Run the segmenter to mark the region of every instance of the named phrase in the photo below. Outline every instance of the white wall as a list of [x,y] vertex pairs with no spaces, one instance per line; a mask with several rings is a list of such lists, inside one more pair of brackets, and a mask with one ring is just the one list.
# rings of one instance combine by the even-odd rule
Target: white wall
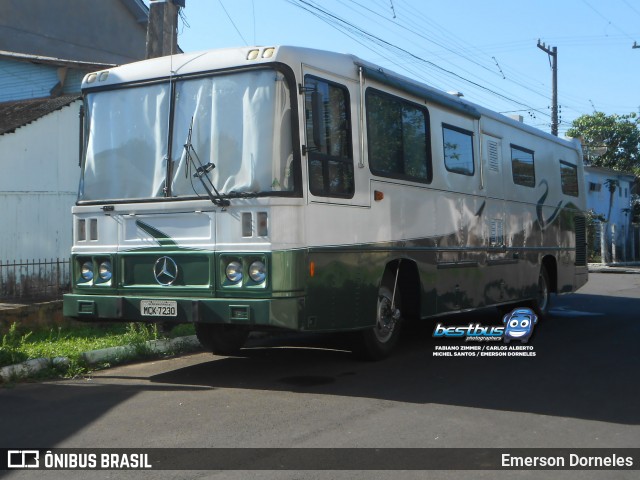
[[78,166],[79,122],[78,114],[81,102],[77,101],[11,133],[0,136],[0,261],[12,260],[68,258],[72,242],[72,226],[70,209],[76,200],[80,170]]
[[[612,172],[608,173],[589,169],[588,166],[585,170],[585,188],[587,191],[587,209],[592,209],[597,213],[606,217],[608,212],[610,197],[610,193],[608,187],[605,183],[608,179],[618,180],[619,184],[613,197],[613,202],[611,212],[610,224],[615,224],[619,226],[628,225],[630,218],[623,210],[630,207],[631,184],[625,175],[622,176],[616,172]],[[600,192],[589,191],[589,182],[599,183],[602,185]]]

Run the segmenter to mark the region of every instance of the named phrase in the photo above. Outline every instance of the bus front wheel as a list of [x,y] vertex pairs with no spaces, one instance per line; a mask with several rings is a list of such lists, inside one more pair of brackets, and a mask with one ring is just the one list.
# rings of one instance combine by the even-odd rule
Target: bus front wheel
[[234,325],[228,325],[196,323],[195,328],[197,338],[203,346],[214,354],[219,355],[234,355],[243,347],[250,333],[246,330]]
[[359,332],[354,352],[359,357],[368,360],[379,360],[388,356],[397,344],[399,336],[402,320],[401,315],[401,299],[398,288],[394,299],[392,291],[388,288],[384,286],[379,288],[376,313],[376,324],[371,328]]

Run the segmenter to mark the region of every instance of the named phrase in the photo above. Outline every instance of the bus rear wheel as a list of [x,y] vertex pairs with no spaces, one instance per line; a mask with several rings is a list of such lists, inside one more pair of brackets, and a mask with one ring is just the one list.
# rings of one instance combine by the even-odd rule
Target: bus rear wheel
[[388,288],[384,286],[379,288],[376,315],[376,324],[371,328],[359,332],[354,351],[355,354],[360,358],[368,360],[379,360],[385,358],[392,352],[398,341],[402,321],[400,309],[401,305],[399,292],[398,288],[394,300],[392,291]]
[[536,313],[541,319],[548,317],[551,303],[551,295],[549,277],[546,268],[542,265],[538,279],[537,294],[536,298],[533,302],[533,308]]
[[232,355],[237,354],[244,345],[249,335],[248,331],[240,327],[233,325],[207,324],[202,323],[195,323],[195,329],[197,338],[203,346],[214,354],[219,355]]

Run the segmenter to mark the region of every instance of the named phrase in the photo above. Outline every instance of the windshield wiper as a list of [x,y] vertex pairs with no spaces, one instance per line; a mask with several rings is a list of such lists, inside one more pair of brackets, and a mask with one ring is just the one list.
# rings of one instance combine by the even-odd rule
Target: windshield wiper
[[222,194],[225,198],[254,198],[259,196],[261,192],[241,192],[233,190],[231,192]]
[[[215,166],[211,161],[204,165],[199,158],[192,143],[193,116],[192,116],[188,134],[187,142],[184,146],[187,162],[193,166],[195,171],[192,176],[199,179],[203,186],[210,200],[216,205],[222,207],[226,207],[230,205],[229,200],[222,198],[222,197],[213,184],[210,178],[207,174],[213,170]],[[186,169],[187,175],[190,173],[188,166]],[[197,165],[194,159],[194,156],[197,161]]]

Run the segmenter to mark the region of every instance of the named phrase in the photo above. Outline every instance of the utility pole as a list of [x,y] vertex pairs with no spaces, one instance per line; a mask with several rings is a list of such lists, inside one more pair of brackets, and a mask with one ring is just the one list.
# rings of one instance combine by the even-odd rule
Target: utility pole
[[558,136],[558,109],[557,86],[557,47],[548,47],[538,39],[537,47],[549,55],[552,60],[552,84],[551,127],[551,133],[556,136]]
[[146,49],[146,58],[153,58],[178,53],[177,38],[178,12],[180,8],[184,8],[185,4],[185,0],[151,0],[149,7],[149,17],[147,30]]

